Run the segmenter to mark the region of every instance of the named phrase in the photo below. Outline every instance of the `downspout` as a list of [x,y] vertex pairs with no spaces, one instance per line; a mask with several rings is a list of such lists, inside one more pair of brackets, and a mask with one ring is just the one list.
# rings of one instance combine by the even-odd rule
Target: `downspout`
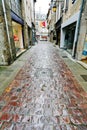
[[6,29],[8,40],[9,45],[11,54],[11,58],[12,58],[12,54],[11,45],[9,32],[7,19],[5,6],[4,0],[2,0],[2,4],[4,16],[6,25]]
[[85,0],[82,0],[81,6],[80,9],[79,17],[77,23],[77,31],[75,43],[74,53],[72,57],[75,58],[76,57],[76,53],[78,40],[80,30],[80,26],[82,14],[84,4]]

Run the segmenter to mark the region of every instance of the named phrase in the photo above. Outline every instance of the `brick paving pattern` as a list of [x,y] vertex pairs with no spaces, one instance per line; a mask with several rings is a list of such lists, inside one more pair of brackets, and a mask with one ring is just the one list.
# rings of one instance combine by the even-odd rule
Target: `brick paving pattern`
[[60,57],[58,53],[58,50],[51,44],[38,44],[31,49],[31,52],[27,61],[15,78],[12,83],[8,86],[0,97],[0,130],[87,130],[87,93],[83,90],[74,77],[69,69],[64,62]]

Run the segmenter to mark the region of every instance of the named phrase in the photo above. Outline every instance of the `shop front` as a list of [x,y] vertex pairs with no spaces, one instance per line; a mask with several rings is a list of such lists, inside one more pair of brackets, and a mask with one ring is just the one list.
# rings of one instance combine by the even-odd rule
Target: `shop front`
[[[76,22],[72,22],[74,23],[69,24],[63,28],[62,27],[61,34],[61,43],[64,43],[60,45],[62,49],[63,47],[66,51],[67,49],[67,52],[73,56],[73,52],[75,48],[74,49],[75,44],[74,46],[75,42],[76,28]],[[63,40],[62,41],[62,39],[63,39]],[[61,46],[62,45],[64,46]]]
[[67,27],[66,26],[65,33],[65,40],[64,45],[67,50],[70,54],[72,54],[74,42],[74,38],[75,34],[76,23],[73,23],[73,24]]
[[23,50],[24,46],[23,48],[23,43],[22,30],[22,25],[19,24],[13,21],[12,20],[13,32],[13,36],[16,50],[16,52]]
[[25,50],[24,47],[24,42],[23,31],[24,21],[19,17],[15,14],[13,13],[15,12],[11,12],[12,22],[13,36],[15,47],[16,52],[16,56],[17,56]]

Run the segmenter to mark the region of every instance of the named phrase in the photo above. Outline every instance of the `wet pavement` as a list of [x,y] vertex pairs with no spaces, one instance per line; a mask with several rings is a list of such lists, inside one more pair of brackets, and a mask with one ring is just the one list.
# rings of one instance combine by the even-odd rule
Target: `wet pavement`
[[43,43],[37,45],[32,48],[30,54],[27,59],[27,62],[26,62],[10,85],[8,86],[0,97],[0,130],[87,130],[87,93],[82,89],[80,85],[76,80],[72,73],[64,62],[60,57],[58,53],[58,49],[57,49],[51,44]]

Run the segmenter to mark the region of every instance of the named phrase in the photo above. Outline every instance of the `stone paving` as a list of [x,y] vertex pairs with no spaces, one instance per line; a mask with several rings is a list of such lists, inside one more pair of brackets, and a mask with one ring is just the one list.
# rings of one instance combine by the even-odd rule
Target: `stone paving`
[[87,93],[82,89],[80,85],[76,80],[69,69],[64,62],[60,57],[58,53],[58,50],[50,44],[39,44],[37,45],[31,49],[31,52],[26,62],[10,85],[8,86],[0,97],[0,130],[87,130]]

